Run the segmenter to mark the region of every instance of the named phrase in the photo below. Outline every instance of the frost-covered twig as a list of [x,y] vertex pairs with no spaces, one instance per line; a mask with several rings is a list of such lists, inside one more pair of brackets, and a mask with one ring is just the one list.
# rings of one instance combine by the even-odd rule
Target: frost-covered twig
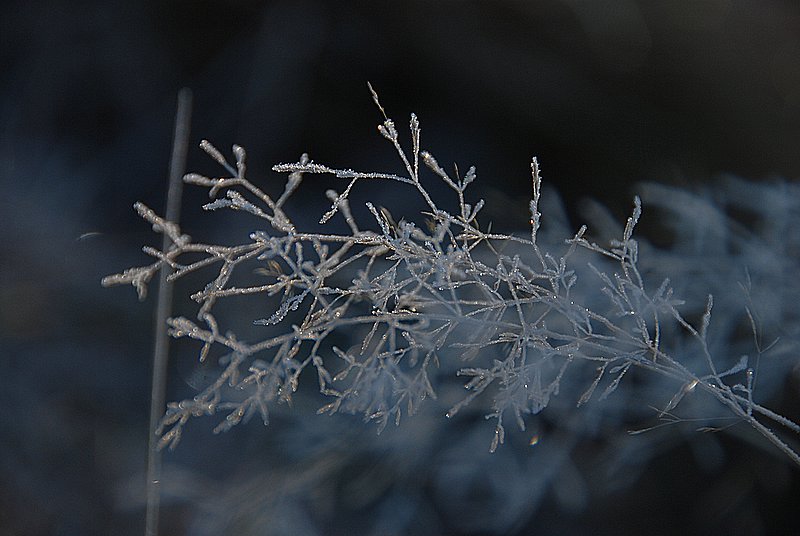
[[[397,151],[406,174],[360,172],[318,164],[304,154],[297,162],[275,165],[273,171],[289,174],[283,193],[276,201],[247,179],[244,148],[233,146],[234,164],[205,140],[201,146],[232,176],[214,177],[188,174],[184,181],[208,188],[213,201],[204,208],[245,211],[269,228],[252,232],[250,243],[227,247],[195,243],[144,207],[139,212],[157,229],[174,237],[171,249],[151,252],[156,262],[106,278],[104,284],[133,283],[141,297],[151,276],[164,265],[173,270],[172,279],[218,263],[220,269],[206,287],[191,296],[200,304],[197,323],[181,318],[171,320],[172,335],[202,341],[201,361],[216,348],[224,349],[222,374],[194,399],[171,404],[162,424],[162,445],[176,446],[186,421],[192,416],[228,414],[215,431],[225,430],[258,414],[266,424],[270,405],[291,402],[305,369],[315,370],[320,392],[331,399],[319,412],[357,413],[383,427],[419,410],[423,403],[440,404],[440,391],[463,377],[465,391],[440,411],[452,419],[469,407],[495,422],[491,451],[504,442],[509,417],[523,431],[534,416],[547,410],[556,396],[573,400],[572,409],[612,397],[635,372],[638,393],[657,397],[642,404],[661,408],[661,417],[705,395],[704,403],[692,403],[692,418],[713,418],[723,407],[731,417],[755,430],[800,466],[794,443],[799,426],[756,402],[756,375],[762,390],[783,380],[792,366],[787,348],[758,349],[759,368],[740,353],[741,344],[733,327],[744,318],[754,323],[754,303],[737,310],[712,282],[722,277],[707,271],[725,264],[706,257],[661,252],[633,237],[643,209],[638,196],[631,215],[617,237],[606,237],[608,246],[591,240],[586,225],[564,241],[543,227],[541,173],[537,159],[532,160],[531,232],[526,237],[489,231],[481,216],[484,200],[470,200],[468,188],[477,175],[473,167],[463,178],[453,178],[422,145],[417,116],[410,118],[411,149],[402,146],[399,131],[371,92],[384,118],[379,130]],[[301,232],[290,217],[287,201],[309,173],[345,180],[343,189],[327,192],[332,204],[320,223],[341,217],[349,233]],[[398,220],[388,210],[366,203],[372,219],[357,222],[349,206],[361,180],[389,181],[421,197],[429,220],[420,226],[408,213]],[[249,295],[263,296],[254,306],[253,323],[264,328],[264,338],[249,343],[236,339],[235,328],[213,314],[217,300]],[[443,182],[454,194],[459,207],[454,216],[439,207],[426,185],[430,179]],[[782,261],[798,266],[796,244]],[[794,439],[784,439],[762,421],[769,420]],[[783,311],[787,318],[797,318],[797,300]],[[737,263],[730,262],[725,283],[735,280]],[[730,261],[733,256],[712,246],[709,252]],[[796,352],[797,330],[785,340]],[[769,352],[776,354],[767,372],[765,361]],[[796,203],[788,209],[799,222]],[[230,283],[234,271],[240,276],[236,285]],[[756,247],[750,239],[739,247]],[[186,253],[195,260],[181,262]],[[242,264],[256,269],[245,273]]]

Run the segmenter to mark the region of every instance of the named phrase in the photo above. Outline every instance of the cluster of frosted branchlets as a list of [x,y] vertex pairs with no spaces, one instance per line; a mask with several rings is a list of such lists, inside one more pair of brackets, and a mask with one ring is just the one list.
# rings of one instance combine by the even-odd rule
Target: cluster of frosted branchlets
[[[320,392],[330,400],[319,413],[358,413],[382,427],[418,410],[421,403],[444,404],[441,412],[451,418],[468,407],[495,421],[491,452],[504,441],[509,418],[523,431],[530,416],[544,411],[557,394],[574,408],[612,395],[633,369],[655,379],[648,390],[657,398],[639,405],[659,408],[650,416],[674,423],[677,405],[690,398],[693,412],[707,409],[708,428],[724,407],[727,422],[745,422],[800,465],[800,457],[771,426],[790,434],[800,432],[798,425],[758,404],[755,388],[770,363],[786,362],[769,355],[780,346],[763,343],[754,299],[769,299],[770,323],[796,317],[797,298],[754,296],[752,279],[742,270],[740,295],[752,300],[738,309],[725,302],[723,338],[710,335],[714,289],[730,294],[730,285],[719,289],[714,280],[730,283],[731,266],[717,266],[713,263],[760,258],[764,263],[753,268],[761,279],[796,273],[798,239],[781,240],[778,251],[747,229],[732,228],[724,211],[709,220],[713,204],[650,186],[645,191],[674,211],[703,209],[702,215],[676,216],[677,242],[686,251],[663,253],[632,238],[642,211],[639,197],[625,225],[618,228],[595,206],[600,233],[615,232],[606,247],[588,239],[586,226],[561,243],[540,238],[541,181],[537,159],[532,160],[531,232],[525,236],[495,233],[479,224],[484,201],[468,202],[467,189],[477,176],[471,167],[463,177],[449,174],[430,153],[420,149],[420,126],[413,113],[410,121],[411,149],[400,146],[398,131],[372,93],[384,120],[378,132],[393,145],[405,169],[405,174],[365,173],[313,163],[306,154],[296,163],[275,165],[274,171],[289,174],[284,191],[276,200],[246,179],[245,150],[235,145],[233,165],[207,141],[201,147],[229,173],[218,179],[189,173],[184,182],[209,188],[213,200],[204,208],[241,210],[264,221],[269,230],[253,231],[250,243],[230,247],[197,243],[143,205],[135,205],[140,215],[173,241],[168,251],[144,248],[156,262],[105,278],[104,285],[132,283],[143,298],[149,280],[166,264],[173,280],[203,267],[219,267],[214,279],[191,297],[201,305],[194,321],[180,316],[169,321],[172,336],[201,341],[200,361],[216,346],[225,348],[220,376],[192,399],[170,404],[161,424],[161,446],[176,446],[185,423],[193,416],[226,414],[215,430],[224,431],[256,414],[267,424],[270,405],[293,400],[303,371],[315,370]],[[306,233],[296,228],[284,206],[307,174],[327,174],[348,182],[342,192],[327,191],[332,204],[319,223],[342,217],[350,230],[343,234]],[[426,206],[424,224],[394,218],[388,210],[366,203],[372,220],[358,223],[350,210],[349,199],[357,182],[390,181],[417,192]],[[264,337],[252,342],[241,341],[214,314],[214,306],[222,297],[259,295],[258,307],[271,307],[253,323],[263,327]],[[441,180],[457,198],[458,209],[454,215],[440,208],[422,183],[429,180]],[[744,319],[755,354],[749,358],[728,343]],[[793,205],[769,224],[785,229],[798,220],[796,191]],[[436,396],[460,376],[464,388],[458,398]],[[781,207],[789,196],[779,195],[766,204]],[[233,285],[234,271],[242,281],[248,276],[261,279]],[[685,305],[677,296],[703,299]],[[654,260],[638,261],[643,249]],[[685,222],[704,222],[693,230]],[[733,243],[729,233],[744,234]],[[796,343],[796,330],[787,340]]]

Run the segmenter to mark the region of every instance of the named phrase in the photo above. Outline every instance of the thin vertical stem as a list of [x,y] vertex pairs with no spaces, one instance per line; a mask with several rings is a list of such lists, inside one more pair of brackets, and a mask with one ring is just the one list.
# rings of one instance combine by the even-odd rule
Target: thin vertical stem
[[[158,532],[160,501],[161,467],[161,454],[158,449],[157,426],[165,410],[165,400],[169,339],[166,327],[166,322],[171,313],[173,286],[167,279],[169,267],[165,265],[160,272],[159,288],[154,327],[155,339],[154,343],[148,451],[145,536],[156,536]],[[188,88],[182,88],[178,94],[173,143],[170,165],[165,217],[167,221],[179,223],[182,193],[182,178],[185,171],[191,119],[192,93]],[[162,244],[162,251],[166,251],[173,245],[165,232]]]

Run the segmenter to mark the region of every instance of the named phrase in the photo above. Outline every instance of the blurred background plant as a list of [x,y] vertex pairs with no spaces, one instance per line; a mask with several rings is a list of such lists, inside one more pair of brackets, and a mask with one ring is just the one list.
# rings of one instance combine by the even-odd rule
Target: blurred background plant
[[[736,196],[737,176],[759,181],[798,178],[800,126],[800,12],[792,2],[722,1],[683,6],[616,0],[595,13],[588,2],[554,1],[531,4],[512,2],[374,3],[322,2],[96,3],[78,9],[66,2],[9,5],[0,24],[0,167],[5,195],[0,210],[6,240],[2,257],[2,441],[0,528],[10,534],[141,534],[150,344],[150,308],[133,304],[127,289],[103,290],[96,283],[102,276],[142,262],[138,246],[155,240],[128,207],[139,199],[158,211],[163,203],[175,94],[182,85],[195,89],[194,143],[204,136],[221,146],[245,145],[253,177],[268,177],[271,166],[307,150],[320,163],[383,170],[395,160],[390,147],[376,151],[374,110],[365,104],[364,80],[371,80],[397,119],[411,109],[425,120],[425,138],[443,166],[475,164],[480,173],[475,195],[486,199],[484,217],[500,230],[524,229],[529,218],[529,159],[535,153],[546,168],[545,179],[564,198],[563,227],[573,232],[585,221],[581,198],[609,208],[609,222],[625,222],[633,194],[641,192],[646,209],[663,198],[658,186],[636,187],[640,180],[685,187],[719,203],[752,230],[770,221],[750,221],[751,208],[723,204]],[[205,425],[188,428],[182,446],[166,460],[165,534],[263,532],[266,518],[275,532],[398,533],[575,532],[691,532],[767,533],[792,519],[798,476],[781,458],[723,435],[696,434],[673,445],[659,432],[634,436],[634,451],[608,449],[627,462],[614,479],[590,471],[600,445],[540,441],[535,450],[502,448],[489,457],[485,436],[423,414],[379,435],[350,416],[306,419],[317,407],[272,412],[270,428],[256,426],[213,437]],[[246,219],[200,214],[205,193],[190,188],[184,202],[184,231],[213,243],[245,238],[251,229]],[[181,399],[206,383],[213,372],[195,366],[196,348],[176,346],[170,372],[170,399]],[[678,294],[724,299],[732,277],[674,280]],[[323,192],[336,184],[319,180],[302,198],[303,227],[311,227],[330,206]],[[784,308],[759,310],[764,344],[793,335]],[[789,376],[770,402],[786,416],[797,416],[797,380]],[[652,238],[656,245],[681,248],[681,258],[704,258],[696,243],[670,233]],[[400,203],[392,189],[363,190],[377,207]],[[195,150],[190,155],[190,169],[213,175],[215,166]],[[769,188],[760,191],[771,204],[789,198]],[[764,303],[779,303],[780,286],[759,286],[774,295]],[[667,274],[671,256],[658,259]]]

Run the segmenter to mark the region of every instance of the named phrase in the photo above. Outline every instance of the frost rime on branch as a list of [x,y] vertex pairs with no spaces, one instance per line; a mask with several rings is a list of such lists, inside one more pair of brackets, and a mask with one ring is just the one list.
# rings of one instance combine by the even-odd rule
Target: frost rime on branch
[[[175,448],[190,417],[225,415],[214,431],[223,431],[257,414],[267,425],[270,405],[291,402],[305,370],[315,370],[320,392],[331,400],[319,413],[352,412],[378,424],[378,430],[416,412],[424,402],[436,404],[440,387],[460,377],[464,382],[461,398],[441,412],[452,418],[467,408],[482,412],[496,424],[490,451],[504,442],[508,418],[522,431],[531,417],[546,410],[556,396],[570,397],[578,407],[613,395],[633,369],[642,371],[662,388],[671,386],[671,398],[652,400],[661,417],[672,414],[683,400],[703,394],[726,409],[730,418],[750,426],[800,465],[796,451],[769,426],[796,435],[798,425],[755,402],[754,392],[759,367],[743,357],[730,366],[731,355],[716,356],[709,340],[714,302],[710,293],[697,325],[685,318],[670,278],[653,283],[640,268],[640,246],[633,233],[643,211],[638,196],[620,238],[610,240],[608,248],[588,239],[585,225],[563,243],[541,241],[541,178],[538,160],[531,161],[532,188],[530,237],[491,232],[480,223],[484,200],[468,201],[467,189],[476,178],[474,166],[462,177],[448,173],[430,153],[421,149],[421,128],[415,114],[409,120],[411,149],[401,146],[399,131],[369,87],[384,119],[377,130],[392,144],[406,171],[402,175],[331,168],[302,156],[298,162],[278,164],[272,170],[289,175],[283,192],[276,200],[246,178],[246,152],[234,145],[232,163],[207,140],[200,145],[229,174],[218,178],[189,173],[184,182],[208,188],[211,201],[204,208],[242,211],[262,221],[265,229],[252,232],[249,243],[224,247],[196,242],[142,204],[135,205],[140,215],[173,242],[169,250],[143,249],[155,262],[104,278],[103,285],[132,284],[143,300],[149,280],[165,264],[172,270],[171,280],[213,265],[219,271],[205,287],[191,296],[200,306],[194,321],[180,316],[169,320],[171,336],[199,341],[201,362],[217,347],[223,350],[220,375],[194,398],[170,404],[160,426],[161,445]],[[284,208],[307,174],[329,175],[346,183],[341,191],[328,190],[331,207],[321,218],[320,224],[341,216],[349,234],[300,232]],[[366,203],[373,220],[358,223],[350,209],[350,199],[362,181],[391,181],[417,192],[426,205],[427,224],[419,225],[404,217],[397,221],[387,209]],[[219,298],[263,294],[274,307],[252,321],[265,329],[263,338],[250,343],[237,339],[232,326],[223,331],[213,309]],[[458,200],[455,216],[440,208],[425,189],[427,180],[442,180]],[[256,268],[247,286],[231,285],[233,272],[245,273],[244,265]],[[330,341],[342,333],[353,334],[352,346],[342,348]],[[745,311],[757,331],[751,307]],[[759,347],[759,357],[770,349]]]

